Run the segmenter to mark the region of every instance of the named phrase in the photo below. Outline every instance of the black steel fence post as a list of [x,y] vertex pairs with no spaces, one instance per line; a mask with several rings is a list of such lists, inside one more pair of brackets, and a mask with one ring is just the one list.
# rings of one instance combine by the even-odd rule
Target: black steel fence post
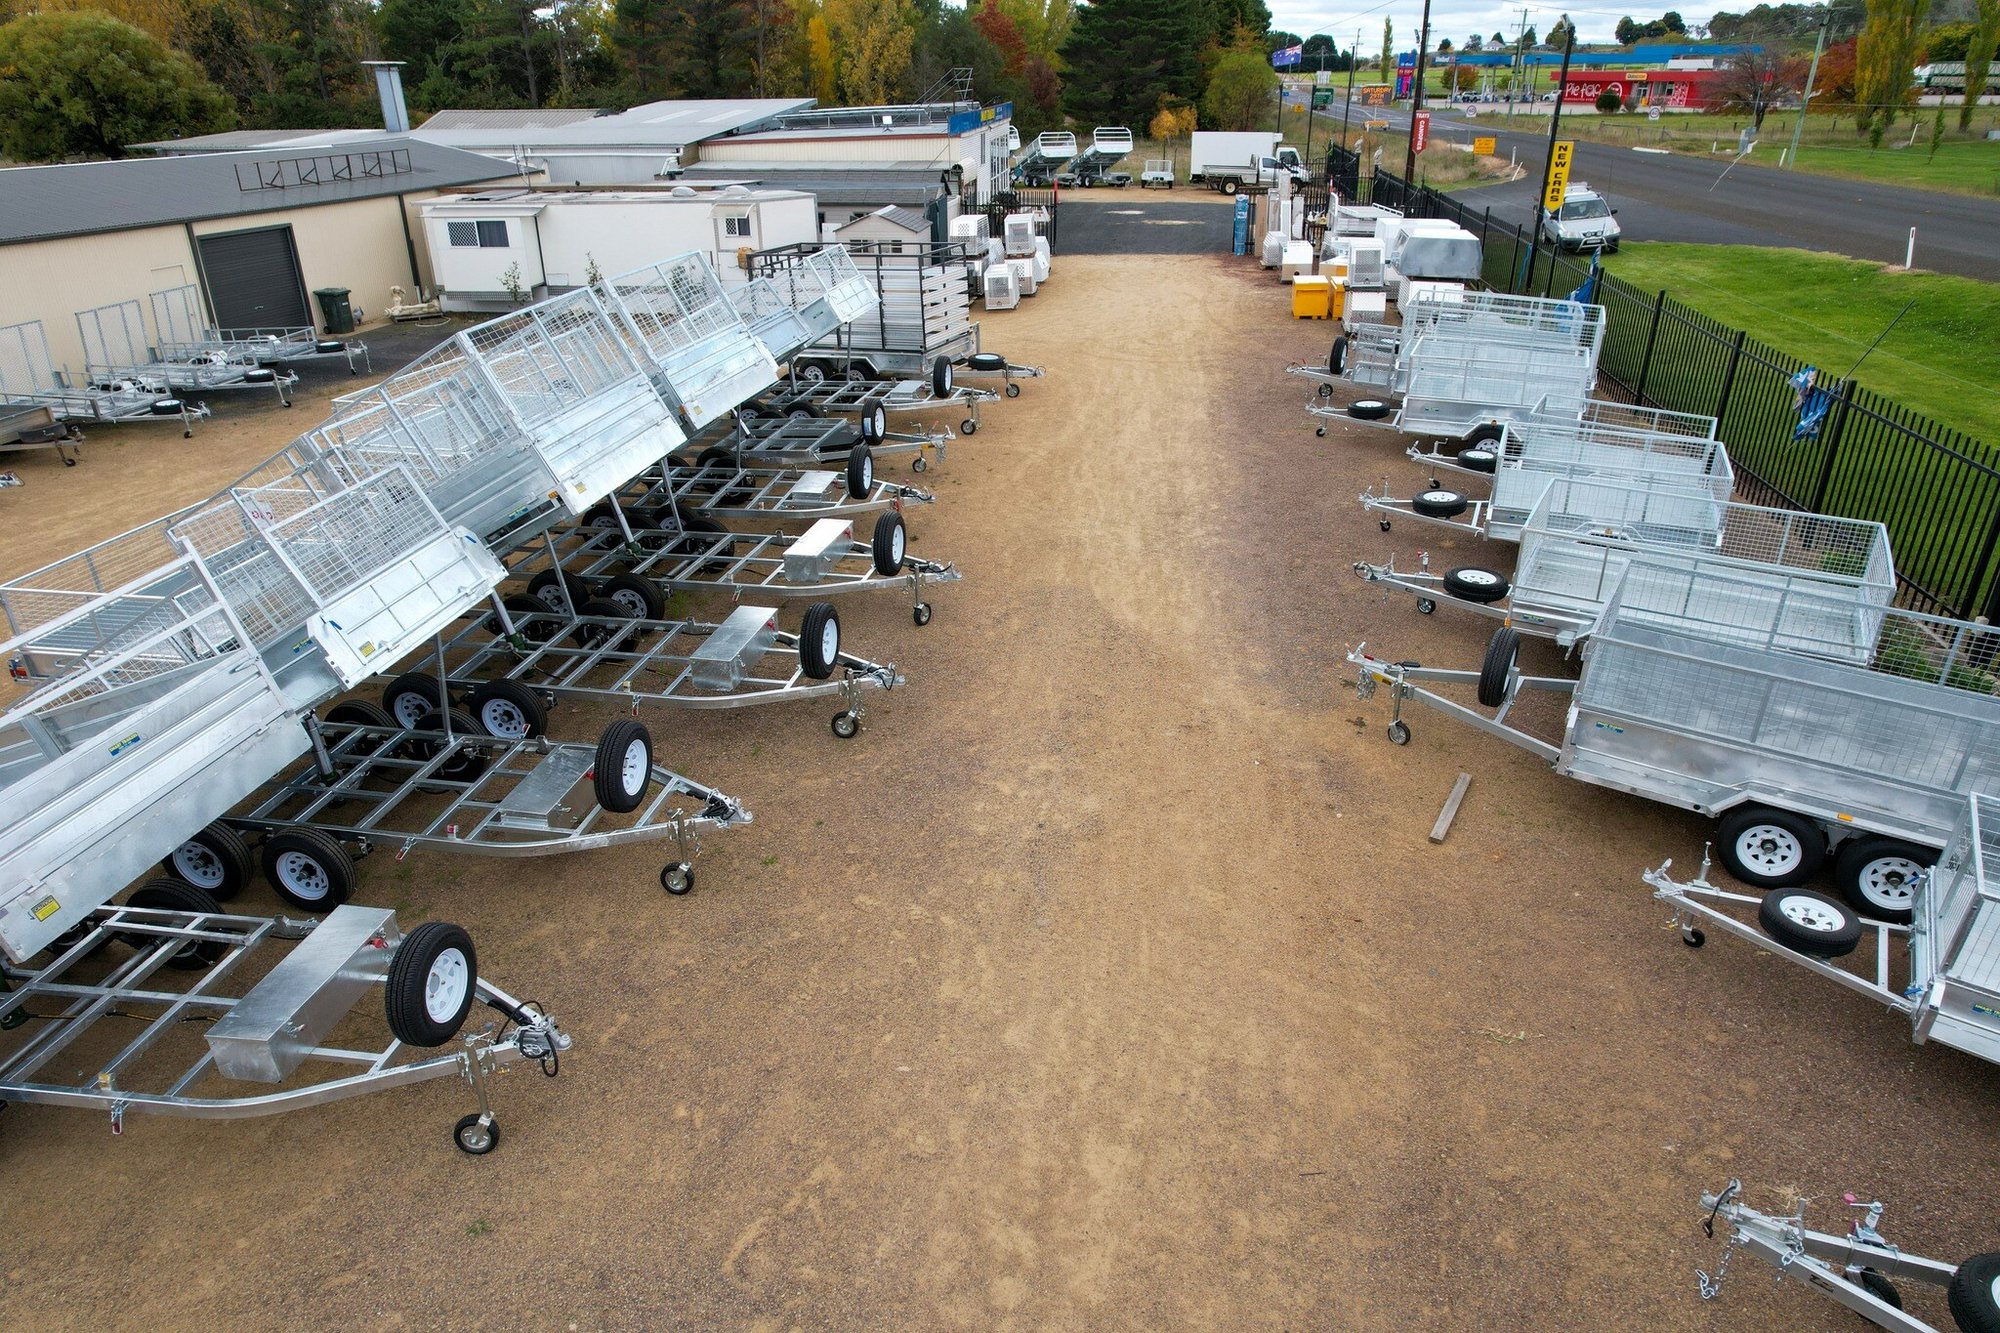
[[1844,432],[1853,385],[1852,381],[1844,380],[1836,388],[1834,402],[1830,410],[1825,434],[1824,455],[1809,509],[1815,512],[1824,512],[1824,504],[1837,454]]
[[1667,292],[1663,289],[1657,293],[1634,395],[1637,403],[1642,406],[1646,403],[1645,390],[1658,331]]
[[1523,237],[1518,227],[1515,231],[1513,252],[1508,271],[1509,281],[1507,290],[1509,294],[1517,294],[1517,275],[1520,270],[1520,256],[1521,244]]
[[1735,339],[1716,407],[1713,414],[1719,423],[1723,420],[1733,387],[1744,344],[1747,339],[1747,331],[1739,330]]
[[1558,252],[1552,248],[1549,257],[1549,264],[1548,273],[1545,283],[1544,299],[1551,299],[1556,273]]

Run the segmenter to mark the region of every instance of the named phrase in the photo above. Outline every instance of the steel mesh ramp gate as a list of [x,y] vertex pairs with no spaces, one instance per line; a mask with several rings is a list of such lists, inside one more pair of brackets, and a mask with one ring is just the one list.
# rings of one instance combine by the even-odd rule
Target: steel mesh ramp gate
[[648,365],[688,431],[696,431],[724,415],[778,378],[776,361],[743,320],[705,257],[690,254],[606,279],[600,288],[609,306],[622,314],[622,335],[629,341],[634,357]]

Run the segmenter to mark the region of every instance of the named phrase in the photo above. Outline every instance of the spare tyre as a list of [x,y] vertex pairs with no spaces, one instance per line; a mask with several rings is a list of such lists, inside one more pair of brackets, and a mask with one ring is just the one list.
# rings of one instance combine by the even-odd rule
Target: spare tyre
[[1380,400],[1362,399],[1349,406],[1347,410],[1350,417],[1359,420],[1380,420],[1386,418],[1391,410],[1389,404]]

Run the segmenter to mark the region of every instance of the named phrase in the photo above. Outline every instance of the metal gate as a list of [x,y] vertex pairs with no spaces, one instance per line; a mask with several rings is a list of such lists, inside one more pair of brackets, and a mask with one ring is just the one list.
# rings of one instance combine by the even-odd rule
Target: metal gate
[[219,327],[228,330],[295,328],[315,324],[309,309],[290,226],[199,237],[201,264]]

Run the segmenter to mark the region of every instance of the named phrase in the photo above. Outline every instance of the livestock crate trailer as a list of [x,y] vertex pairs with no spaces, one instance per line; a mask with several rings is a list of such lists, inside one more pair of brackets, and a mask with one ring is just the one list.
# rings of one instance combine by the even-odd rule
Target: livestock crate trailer
[[[2000,794],[2000,705],[1992,669],[2000,654],[2000,630],[1867,604],[1814,578],[1754,580],[1635,564],[1624,576],[1583,648],[1578,679],[1525,676],[1516,667],[1519,631],[1497,629],[1478,671],[1445,670],[1378,658],[1361,646],[1349,652],[1363,697],[1387,684],[1395,708],[1390,740],[1408,743],[1400,705],[1409,698],[1545,758],[1559,774],[1718,818],[1717,848],[1732,876],[1761,889],[1798,886],[1831,859],[1842,898],[1877,919],[1908,921],[1914,869],[1931,863],[1952,834],[1969,794]],[[1507,715],[1526,690],[1569,695],[1562,734],[1554,743],[1509,724]],[[1425,685],[1471,686],[1489,714],[1446,697]]]
[[[1731,578],[1730,592],[1744,591],[1767,579],[1775,589],[1801,574],[1818,580],[1830,598],[1848,594],[1860,606],[1887,607],[1897,590],[1887,529],[1875,522],[1714,500],[1704,493],[1693,507],[1683,494],[1635,483],[1565,478],[1549,484],[1522,528],[1512,579],[1491,568],[1470,564],[1431,574],[1427,554],[1420,571],[1397,571],[1393,559],[1381,565],[1357,562],[1354,570],[1365,580],[1415,594],[1417,610],[1429,615],[1442,603],[1500,619],[1528,634],[1551,638],[1566,648],[1587,636],[1604,606],[1634,563],[1692,571],[1719,571]],[[1726,611],[1718,618],[1726,624],[1741,617]],[[1845,623],[1865,624],[1857,615]]]

